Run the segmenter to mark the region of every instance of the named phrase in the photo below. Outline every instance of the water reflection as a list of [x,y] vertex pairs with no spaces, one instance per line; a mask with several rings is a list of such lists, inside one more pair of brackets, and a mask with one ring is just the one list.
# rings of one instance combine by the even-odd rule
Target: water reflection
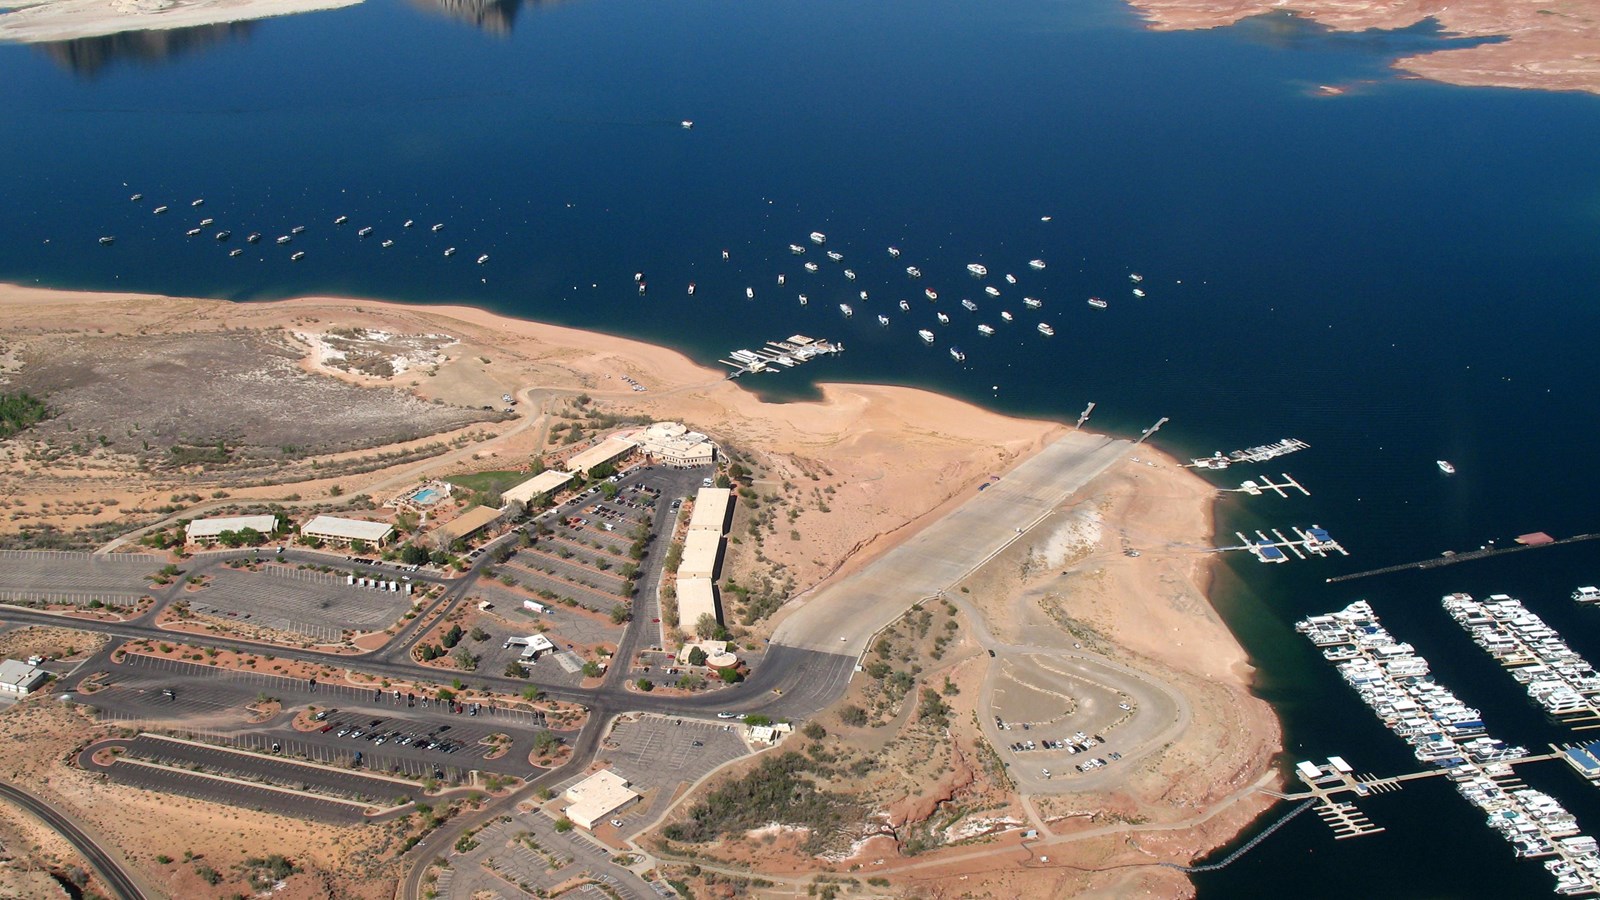
[[515,18],[523,4],[523,0],[412,0],[421,9],[437,12],[495,34],[509,34],[512,30]]
[[35,45],[44,53],[79,76],[96,78],[118,61],[125,60],[148,66],[160,64],[180,55],[201,51],[226,42],[248,40],[258,23],[247,21],[178,28],[132,31],[102,36],[43,43]]

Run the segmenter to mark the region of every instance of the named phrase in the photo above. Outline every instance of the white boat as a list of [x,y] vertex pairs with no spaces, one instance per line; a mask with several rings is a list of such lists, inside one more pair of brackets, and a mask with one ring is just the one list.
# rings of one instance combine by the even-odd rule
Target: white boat
[[298,226],[294,226],[290,231],[291,234],[298,234],[303,233],[306,229],[306,227],[302,225]]
[[642,272],[636,272],[634,276],[633,276],[636,283],[644,281],[644,276]]
[[387,239],[381,242],[381,247],[386,249],[390,248],[394,245],[394,241],[391,239]]
[[687,288],[687,294],[691,296],[695,295],[696,286],[694,282],[689,282]]
[[348,216],[340,215],[334,220],[334,224],[338,225],[342,225],[348,223]]
[[1053,327],[1046,323],[1039,323],[1037,329],[1040,333],[1046,336],[1052,336],[1056,333]]
[[864,301],[868,299],[868,292],[864,290],[859,291],[859,298]]
[[999,289],[991,285],[985,287],[985,292],[990,296],[995,297],[999,297],[1000,293]]
[[960,363],[966,360],[966,354],[958,347],[953,346],[948,350],[953,359]]
[[98,239],[98,242],[102,245],[110,245],[115,242],[115,238],[112,236],[103,236]]
[[721,256],[722,260],[726,261],[730,259],[730,252],[724,248],[721,252]]
[[1129,276],[1130,281],[1135,283],[1139,283],[1143,281],[1143,276],[1137,273],[1131,273]]
[[906,271],[907,275],[912,278],[920,278],[922,274],[921,270],[914,266],[907,266]]
[[201,234],[201,228],[193,228],[186,231],[186,236],[192,237]]
[[985,336],[993,335],[995,333],[995,329],[991,326],[986,324],[980,324],[978,327],[978,331]]
[[358,237],[364,237],[369,236],[375,229],[371,226],[367,226],[358,230]]
[[444,256],[447,257],[453,256],[457,252],[457,248],[453,247],[449,247],[444,252]]
[[931,301],[936,301],[938,297],[938,294],[930,288],[926,288],[924,292],[927,298]]
[[827,238],[824,233],[813,231],[809,236],[810,240],[817,245],[825,244]]
[[437,223],[431,227],[431,231],[436,233],[442,230],[444,226],[443,223]]
[[880,326],[886,326],[890,324],[890,321],[888,317],[881,314],[880,313],[877,317]]
[[804,264],[804,268],[809,272],[815,273],[820,269],[817,263],[808,261]]
[[801,305],[804,306],[808,304],[808,299],[807,295],[802,293],[797,296]]
[[849,317],[853,316],[853,309],[848,304],[840,303],[839,308],[845,317]]
[[1142,289],[1138,288],[1134,288],[1132,291],[1132,295],[1137,298],[1142,298],[1146,297],[1146,293]]
[[1008,311],[1003,311],[999,314],[1003,320],[1007,322],[1013,322],[1013,315]]
[[988,272],[987,268],[981,264],[971,263],[966,266],[968,271],[975,276],[980,277],[986,276]]
[[236,248],[231,250],[229,254],[230,257],[236,257],[243,254],[243,248]]
[[950,320],[948,315],[940,311],[936,316],[941,325],[947,325]]
[[212,218],[204,218],[199,222],[199,226],[203,228],[213,224],[215,220]]
[[961,305],[969,311],[977,311],[977,305],[969,299],[963,298]]
[[900,300],[898,305],[902,311],[910,311],[910,304],[905,299]]
[[260,233],[252,233],[247,236],[247,242],[252,243],[258,243],[262,236]]
[[413,227],[414,223],[414,220],[408,219],[403,223],[403,227],[408,228]]
[[1029,297],[1024,297],[1023,301],[1025,306],[1032,309],[1038,309],[1042,307],[1042,301]]
[[638,293],[643,296],[647,290],[647,282],[638,282]]
[[895,247],[891,246],[887,248],[888,252],[891,257],[898,257],[901,255],[901,251]]
[[844,259],[843,254],[835,251],[828,251],[826,255],[833,261],[840,262]]
[[694,121],[685,119],[680,122],[680,127],[686,130],[694,128]]
[[1102,299],[1090,297],[1087,302],[1090,306],[1101,309],[1104,309],[1108,307],[1107,302]]
[[488,254],[484,254],[477,258],[476,263],[480,265],[485,264],[490,258]]
[[797,244],[790,244],[789,248],[791,252],[797,255],[805,254],[805,247]]
[[1455,466],[1447,460],[1437,460],[1436,463],[1438,467],[1444,474],[1451,475],[1455,474],[1456,470]]
[[745,292],[747,299],[753,299],[754,295],[753,287],[747,287]]
[[1028,265],[1035,270],[1044,270],[1046,267],[1046,263],[1041,259],[1034,259],[1029,261]]
[[856,274],[852,269],[847,268],[843,270],[846,278],[850,280],[856,280]]
[[203,198],[192,201],[191,207],[197,207],[202,206],[205,202]]
[[153,211],[153,213],[158,215],[163,214],[167,212],[170,207],[163,205],[156,207]]
[[1013,285],[1017,284],[1017,280],[1014,275],[1009,273],[1004,276],[1006,282]]
[[1591,603],[1600,602],[1600,588],[1593,586],[1578,587],[1572,594],[1571,597],[1574,601],[1582,603]]
[[782,273],[777,275],[776,281],[779,286],[783,286],[786,282],[786,275]]
[[926,329],[919,329],[917,333],[925,343],[933,343],[935,339],[934,334],[930,331]]
[[291,261],[299,261],[305,257],[305,251],[298,251],[290,256]]
[[231,231],[227,230],[219,231],[215,236],[215,239],[219,241],[226,241],[230,239],[231,235]]
[[130,202],[136,202],[140,201],[143,197],[143,193],[134,193],[130,198]]
[[276,238],[276,243],[280,245],[288,244],[292,241],[292,237],[288,235],[283,235]]

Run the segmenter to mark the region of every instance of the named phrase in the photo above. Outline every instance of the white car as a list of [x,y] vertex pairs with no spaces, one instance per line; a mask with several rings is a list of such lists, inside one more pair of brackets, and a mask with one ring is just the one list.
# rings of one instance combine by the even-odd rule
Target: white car
[[621,829],[624,825],[623,820],[617,819],[610,819],[610,826]]

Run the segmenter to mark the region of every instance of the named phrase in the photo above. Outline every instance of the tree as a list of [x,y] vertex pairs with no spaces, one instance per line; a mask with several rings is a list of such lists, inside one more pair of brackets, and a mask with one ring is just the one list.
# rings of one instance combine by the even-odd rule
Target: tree
[[459,624],[455,624],[441,637],[441,642],[445,648],[454,648],[461,640],[464,634],[463,630]]
[[448,552],[444,550],[435,550],[428,556],[431,563],[437,566],[444,566],[449,564],[451,558]]
[[472,671],[476,670],[478,662],[478,657],[471,653],[470,649],[465,646],[460,646],[456,651],[453,658],[459,668],[464,671]]
[[554,750],[562,741],[551,731],[546,730],[538,732],[533,741],[533,750],[540,755],[544,755]]
[[562,833],[570,832],[573,828],[575,824],[569,819],[564,817],[559,819],[554,823],[554,827],[557,832]]
[[615,483],[607,481],[601,485],[600,491],[605,499],[613,499],[617,494],[619,489]]
[[847,726],[856,727],[864,726],[867,721],[866,711],[857,705],[848,705],[840,709],[839,713],[841,721]]
[[400,561],[408,565],[420,565],[429,562],[429,552],[408,542],[400,548]]
[[744,676],[737,669],[729,667],[719,670],[719,677],[724,683],[733,684],[743,681]]
[[639,678],[636,683],[638,689],[644,692],[649,692],[653,690],[654,685],[649,679],[643,678]]
[[350,544],[350,548],[353,554],[358,555],[364,555],[370,550],[370,545],[365,540],[359,539],[353,539]]
[[719,474],[716,478],[715,483],[718,488],[728,488],[731,483],[727,476]]
[[258,546],[266,542],[266,536],[256,529],[250,527],[246,527],[240,530],[239,534],[244,543],[251,546]]
[[802,728],[802,733],[808,738],[814,740],[819,740],[826,736],[826,729],[818,722],[813,721],[808,723]]
[[583,664],[581,671],[584,676],[590,678],[599,677],[604,671],[597,662],[592,661],[588,661]]
[[704,686],[706,680],[701,676],[694,673],[687,673],[680,676],[677,684],[679,688],[692,691],[697,690]]
[[535,702],[543,698],[543,691],[534,685],[528,685],[521,690],[520,695],[524,700],[531,702]]
[[479,642],[485,641],[490,637],[489,633],[479,626],[475,626],[471,631],[470,636],[474,641]]
[[527,678],[529,674],[528,669],[519,660],[512,660],[507,663],[504,672],[505,677],[519,679]]
[[628,607],[619,603],[611,608],[610,615],[610,619],[613,624],[622,624],[631,620],[632,614]]
[[695,623],[695,633],[704,639],[714,638],[717,632],[721,627],[713,613],[708,612],[700,614]]
[[243,545],[243,539],[238,533],[232,530],[222,530],[217,537],[217,543],[230,548],[235,548]]
[[745,724],[752,726],[764,726],[772,724],[771,718],[762,714],[749,714],[744,717]]
[[690,665],[697,666],[704,666],[708,658],[707,652],[700,647],[696,646],[691,649],[688,655],[688,661]]

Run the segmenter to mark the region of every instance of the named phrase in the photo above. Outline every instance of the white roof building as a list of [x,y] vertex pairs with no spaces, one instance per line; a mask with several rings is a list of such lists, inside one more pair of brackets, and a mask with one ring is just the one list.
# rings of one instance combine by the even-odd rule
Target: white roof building
[[36,689],[47,680],[48,673],[41,669],[16,660],[7,659],[0,662],[0,695],[17,697],[24,696]]
[[716,460],[717,448],[705,435],[688,430],[683,424],[675,422],[657,422],[632,436],[639,449],[661,464],[677,467],[689,467],[712,464]]
[[720,535],[725,529],[732,498],[732,490],[727,488],[702,487],[697,492],[693,509],[688,527],[689,531],[713,531]]
[[240,532],[247,528],[252,529],[264,535],[272,534],[277,528],[277,516],[273,514],[204,518],[192,520],[186,527],[186,541],[191,542],[213,542],[225,531]]
[[554,643],[549,638],[542,634],[536,634],[525,637],[510,637],[505,643],[505,648],[522,647],[521,659],[525,660],[532,659],[536,660],[539,654],[556,650]]
[[370,544],[379,545],[386,542],[394,533],[394,528],[387,523],[344,518],[318,514],[301,527],[301,534],[331,542],[347,544],[356,540],[364,541]]
[[622,458],[635,450],[636,446],[634,441],[620,437],[612,437],[579,453],[568,460],[565,469],[569,473],[586,475],[595,468]]
[[700,577],[709,579],[715,577],[721,549],[722,539],[720,532],[707,530],[687,532],[680,564],[677,573],[679,579]]
[[528,505],[542,495],[554,493],[573,479],[571,474],[551,470],[547,470],[501,493],[502,502],[507,503],[515,501]]
[[640,795],[629,788],[629,782],[613,771],[606,769],[597,772],[565,791],[564,797],[570,804],[565,811],[566,817],[582,828],[592,830],[595,824],[604,820],[623,807],[637,800]]
[[686,631],[694,629],[701,616],[709,613],[720,623],[721,619],[714,582],[708,577],[680,577],[677,582],[677,596],[680,627]]

